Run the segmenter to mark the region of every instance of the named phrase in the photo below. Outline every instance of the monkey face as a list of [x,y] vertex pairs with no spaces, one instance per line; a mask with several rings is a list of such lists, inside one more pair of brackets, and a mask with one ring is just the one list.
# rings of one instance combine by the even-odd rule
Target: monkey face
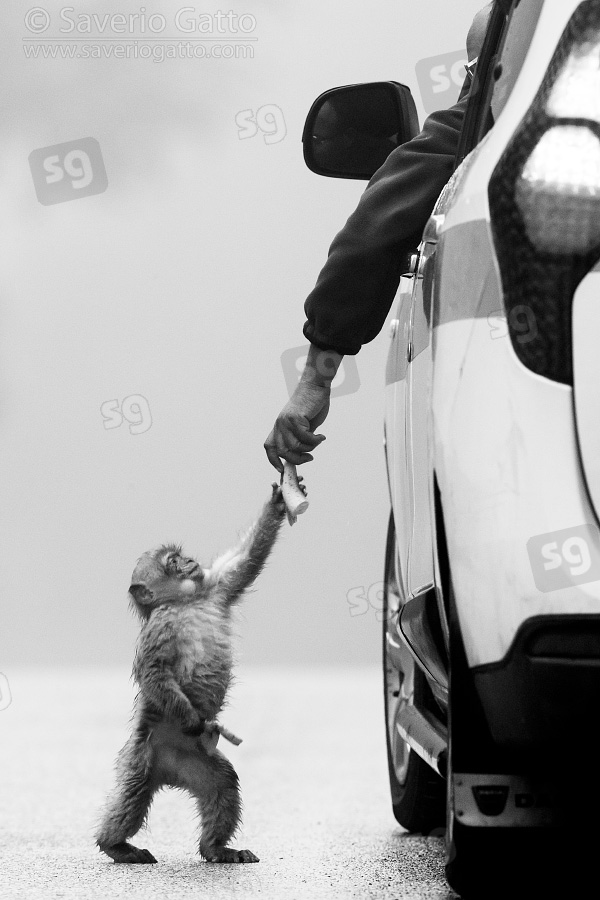
[[183,555],[181,546],[167,545],[141,555],[133,574],[129,594],[133,599],[137,610],[143,617],[147,617],[153,609],[162,604],[184,602],[194,596],[204,577],[204,571],[195,559]]
[[202,572],[200,565],[192,558],[182,556],[180,548],[170,548],[165,550],[161,560],[165,573],[171,577],[180,578],[190,578],[195,576]]

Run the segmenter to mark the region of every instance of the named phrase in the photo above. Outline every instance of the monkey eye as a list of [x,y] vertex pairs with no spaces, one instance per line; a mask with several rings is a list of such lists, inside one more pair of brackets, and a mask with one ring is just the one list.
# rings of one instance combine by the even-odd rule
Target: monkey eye
[[179,558],[175,555],[168,558],[166,564],[166,568],[167,572],[179,572],[179,564],[178,562]]

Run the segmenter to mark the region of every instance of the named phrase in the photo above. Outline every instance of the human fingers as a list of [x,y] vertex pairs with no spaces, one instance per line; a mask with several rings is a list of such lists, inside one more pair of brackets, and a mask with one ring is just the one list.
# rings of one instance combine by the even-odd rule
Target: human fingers
[[281,474],[283,473],[283,464],[278,454],[275,435],[275,430],[273,429],[267,438],[263,445],[268,459],[272,466]]
[[324,434],[316,434],[312,431],[309,422],[303,417],[299,418],[293,417],[289,417],[282,422],[280,428],[284,433],[287,441],[291,436],[307,449],[312,449],[327,439]]
[[276,433],[276,451],[278,456],[295,465],[300,465],[306,462],[312,461],[313,455],[297,446],[289,447],[280,431]]
[[310,429],[309,423],[305,417],[287,416],[281,419],[276,426],[276,433],[282,437],[285,448],[290,450],[307,452],[312,450],[326,439],[324,435],[315,435]]

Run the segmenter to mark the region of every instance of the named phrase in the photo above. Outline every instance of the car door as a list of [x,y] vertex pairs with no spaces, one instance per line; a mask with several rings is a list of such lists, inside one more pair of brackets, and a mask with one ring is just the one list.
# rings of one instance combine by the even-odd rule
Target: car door
[[434,215],[430,220],[425,230],[417,261],[411,305],[408,334],[408,363],[406,387],[407,500],[406,504],[408,544],[407,594],[411,597],[431,589],[434,583],[434,568],[433,545],[434,523],[432,516],[433,502],[431,491],[433,476],[430,446],[429,421],[432,358],[431,351],[430,319],[437,236],[444,219],[444,215]]
[[[437,242],[443,242],[445,216],[456,201],[461,183],[474,157],[465,159],[476,147],[493,124],[492,93],[509,92],[501,81],[515,78],[527,45],[517,49],[519,56],[504,73],[497,66],[515,4],[507,3],[497,5],[492,15],[485,42],[477,64],[457,153],[457,169],[443,192],[425,229],[417,260],[409,323],[405,410],[406,418],[407,501],[406,505],[407,559],[407,596],[415,596],[429,590],[435,583],[434,539],[435,529],[433,486],[434,475],[430,417],[432,378],[432,312],[436,278],[448,279],[451,273],[446,268],[457,264],[450,254],[442,267]],[[542,5],[541,0],[531,0],[536,7],[536,20]],[[523,30],[529,38],[532,27],[529,22]]]
[[408,564],[408,549],[410,538],[410,518],[407,500],[409,489],[406,432],[407,410],[407,382],[409,329],[414,281],[413,273],[406,273],[401,277],[397,297],[395,314],[390,324],[390,345],[385,376],[385,433],[388,476],[399,557],[398,577],[400,586],[406,596]]

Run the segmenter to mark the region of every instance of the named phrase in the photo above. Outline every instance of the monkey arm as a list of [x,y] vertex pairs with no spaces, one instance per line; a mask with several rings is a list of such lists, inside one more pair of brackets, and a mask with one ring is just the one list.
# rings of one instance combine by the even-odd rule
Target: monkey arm
[[202,727],[202,720],[190,701],[181,688],[170,670],[162,666],[149,666],[135,672],[144,699],[152,706],[169,719],[177,722],[184,729],[197,729]]
[[248,587],[252,584],[263,568],[277,538],[285,513],[285,506],[281,498],[281,491],[277,489],[265,505],[258,519],[243,536],[237,548],[228,551],[216,559],[208,571],[206,581],[222,591],[228,603],[235,602]]

